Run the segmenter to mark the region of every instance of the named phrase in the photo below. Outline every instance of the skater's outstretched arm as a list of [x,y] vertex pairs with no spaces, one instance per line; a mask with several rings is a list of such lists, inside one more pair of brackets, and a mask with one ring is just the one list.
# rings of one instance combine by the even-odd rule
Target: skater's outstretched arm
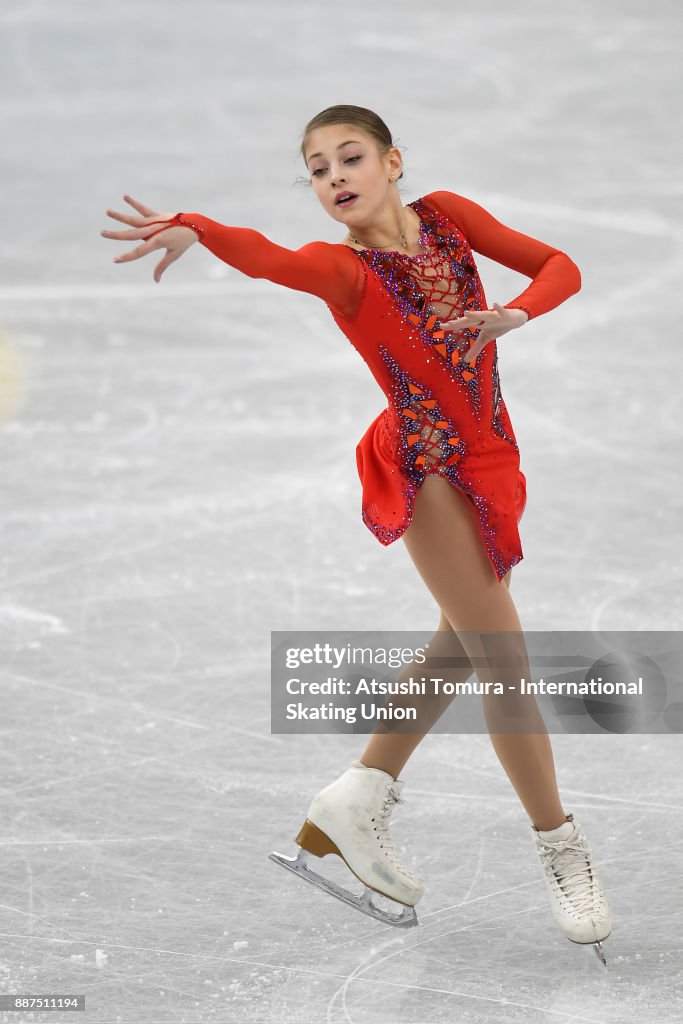
[[551,310],[580,290],[581,278],[579,269],[566,253],[543,242],[504,225],[478,204],[460,195],[447,191],[435,191],[424,197],[440,208],[465,236],[473,250],[533,279],[532,283],[516,298],[505,304],[505,308],[523,308],[531,319]]
[[351,315],[362,291],[364,274],[359,264],[343,247],[320,241],[310,242],[297,250],[291,250],[276,244],[254,229],[224,225],[199,213],[159,213],[125,195],[124,199],[143,215],[135,216],[108,210],[108,215],[132,227],[127,231],[102,231],[105,237],[122,240],[140,239],[143,244],[117,258],[115,262],[124,262],[139,258],[157,249],[166,248],[168,252],[155,269],[154,279],[158,282],[166,268],[197,240],[222,260],[248,276],[270,280],[286,287],[316,295],[344,315]]

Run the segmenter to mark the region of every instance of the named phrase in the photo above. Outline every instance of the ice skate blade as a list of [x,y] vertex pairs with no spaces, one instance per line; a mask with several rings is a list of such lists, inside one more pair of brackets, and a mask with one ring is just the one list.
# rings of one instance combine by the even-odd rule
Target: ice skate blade
[[377,907],[372,901],[370,888],[366,886],[361,896],[356,896],[337,884],[312,870],[308,865],[309,852],[301,848],[296,857],[289,857],[272,851],[268,858],[297,875],[305,880],[325,890],[347,904],[383,923],[399,927],[412,927],[418,924],[415,907],[404,905],[400,913],[394,914]]
[[597,957],[600,961],[606,968],[607,962],[602,946],[601,941],[598,941],[592,944]]
[[[579,943],[574,940],[569,940],[576,944],[581,945],[591,945],[596,955],[604,967],[608,966],[607,960],[602,945],[603,940],[599,940],[588,943]],[[609,935],[604,937],[609,938]]]

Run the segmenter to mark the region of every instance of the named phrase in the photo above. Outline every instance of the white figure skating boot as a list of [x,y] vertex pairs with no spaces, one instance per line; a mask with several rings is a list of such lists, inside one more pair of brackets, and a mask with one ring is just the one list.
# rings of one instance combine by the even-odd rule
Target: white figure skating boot
[[[341,776],[316,794],[311,803],[305,821],[294,841],[301,847],[297,857],[289,857],[273,852],[268,857],[359,910],[385,923],[403,927],[414,926],[418,924],[414,907],[424,892],[423,886],[401,865],[389,832],[389,818],[395,804],[403,802],[400,795],[404,782],[381,770],[364,766],[360,761],[354,761]],[[330,853],[338,855],[365,886],[362,894],[358,896],[311,870],[309,864],[311,855],[321,858]],[[371,897],[372,890],[402,905],[401,913],[392,913],[376,906]]]
[[611,933],[612,919],[608,901],[592,860],[591,850],[582,828],[573,818],[573,814],[569,814],[565,823],[552,831],[541,831],[531,826],[550,894],[552,915],[568,939],[578,944],[592,944],[597,955],[603,964],[607,963],[601,944]]

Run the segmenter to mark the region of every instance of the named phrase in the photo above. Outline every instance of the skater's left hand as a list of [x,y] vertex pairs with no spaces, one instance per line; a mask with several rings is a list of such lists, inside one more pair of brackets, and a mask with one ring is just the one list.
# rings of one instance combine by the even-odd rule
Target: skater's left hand
[[101,230],[100,234],[105,237],[117,240],[140,240],[141,244],[129,251],[114,258],[114,262],[122,263],[137,259],[159,248],[165,248],[168,252],[155,268],[153,277],[158,284],[163,273],[171,263],[175,261],[193,244],[198,240],[197,232],[187,226],[170,224],[167,228],[159,228],[157,223],[167,221],[172,222],[175,215],[171,213],[158,212],[125,194],[123,198],[143,216],[124,214],[110,209],[106,211],[109,216],[118,221],[131,226],[131,230],[121,231]]
[[471,345],[468,351],[462,355],[462,361],[469,363],[474,361],[487,343],[520,326],[528,320],[528,316],[524,310],[515,308],[509,309],[494,302],[492,310],[468,310],[455,319],[440,322],[440,328],[449,331],[461,332],[466,329],[473,331],[479,329],[478,337]]

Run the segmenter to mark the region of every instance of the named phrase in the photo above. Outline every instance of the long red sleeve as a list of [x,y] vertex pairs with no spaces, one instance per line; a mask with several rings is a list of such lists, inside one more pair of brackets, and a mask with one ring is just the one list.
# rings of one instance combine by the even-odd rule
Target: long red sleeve
[[505,304],[505,308],[524,308],[530,319],[552,310],[581,289],[581,277],[578,267],[565,253],[541,241],[514,230],[500,222],[481,206],[463,196],[447,191],[435,191],[424,197],[442,210],[464,234],[473,250],[505,266],[534,279],[532,283],[514,299]]
[[198,213],[180,213],[174,218],[175,222],[195,229],[201,243],[215,255],[247,276],[266,279],[289,288],[316,295],[344,315],[350,315],[362,292],[364,275],[357,259],[346,253],[342,247],[319,241],[310,242],[297,250],[291,250],[276,244],[255,229],[225,225]]

